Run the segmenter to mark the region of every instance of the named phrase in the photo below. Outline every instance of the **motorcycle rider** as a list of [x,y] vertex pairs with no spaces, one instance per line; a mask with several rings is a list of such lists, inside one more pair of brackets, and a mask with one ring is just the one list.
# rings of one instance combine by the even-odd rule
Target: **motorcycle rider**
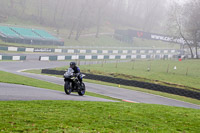
[[79,81],[80,81],[80,85],[82,85],[82,74],[81,76],[80,68],[76,66],[76,63],[74,62],[70,62],[70,69],[71,67],[74,71],[75,76],[77,76]]

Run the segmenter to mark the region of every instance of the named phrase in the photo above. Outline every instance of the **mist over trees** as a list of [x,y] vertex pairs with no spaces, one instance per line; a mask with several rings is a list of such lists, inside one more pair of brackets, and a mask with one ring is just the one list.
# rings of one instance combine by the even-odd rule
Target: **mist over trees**
[[38,23],[42,25],[54,27],[58,28],[67,28],[70,32],[68,38],[71,38],[72,34],[76,36],[75,38],[77,41],[83,31],[89,28],[96,28],[96,37],[98,37],[102,26],[105,27],[117,28],[119,27],[132,28],[147,31],[162,31],[163,22],[165,19],[167,8],[167,0],[106,0],[0,0],[0,21],[6,18],[8,19],[14,17],[26,21],[30,21],[34,23]]
[[[130,28],[147,32],[164,33],[168,30],[168,34],[182,37],[186,41],[186,45],[190,50],[192,57],[196,56],[198,58],[199,41],[200,29],[200,0],[187,0],[187,2],[183,4],[174,0],[106,0],[0,0],[0,22],[5,22],[13,19],[18,20],[25,21],[44,26],[54,27],[56,29],[67,29],[69,32],[66,38],[71,39],[79,40],[81,34],[89,29],[93,29],[93,32],[96,32],[95,37],[99,38],[99,33],[104,32],[103,28],[114,29],[126,29]],[[195,43],[190,43],[186,40],[191,40]]]

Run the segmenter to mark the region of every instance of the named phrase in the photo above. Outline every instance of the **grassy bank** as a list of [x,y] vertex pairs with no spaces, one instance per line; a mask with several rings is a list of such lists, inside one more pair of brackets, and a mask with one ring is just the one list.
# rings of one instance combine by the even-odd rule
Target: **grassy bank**
[[199,110],[172,107],[156,105],[139,104],[123,103],[115,103],[93,102],[64,101],[39,101],[23,102],[17,101],[15,102],[0,102],[0,126],[1,132],[198,132],[200,129],[199,125],[200,123],[200,114]]
[[[130,44],[128,43],[122,42],[116,39],[111,36],[107,35],[101,35],[100,37],[96,38],[93,36],[86,36],[82,35],[78,41],[77,40],[64,38],[65,44],[64,46],[69,47],[74,47],[72,46],[81,47],[96,47],[104,49],[109,49],[113,47],[116,49],[120,49],[116,47],[118,47],[122,48],[123,47],[128,47],[141,48],[160,49],[177,49],[180,47],[176,44],[174,44],[158,41],[150,40],[146,40],[135,38],[135,39],[134,43]],[[34,45],[26,44],[8,43],[4,42],[0,40],[0,45],[5,46],[10,46],[23,47],[42,48],[59,48],[60,46],[42,45]]]
[[[110,36],[103,35],[103,36],[98,37],[100,38],[96,38],[93,36],[84,36],[80,37],[80,38],[77,42],[77,40],[64,38],[65,42],[65,45],[63,46],[80,46],[85,47],[83,46],[90,47],[100,47],[98,48],[105,47],[133,47],[133,45],[131,44],[121,42],[117,40]],[[40,44],[36,45],[23,44],[11,43],[7,43],[0,40],[0,44],[2,45],[9,46],[26,47],[41,48],[59,48],[60,46],[43,45],[38,45]]]

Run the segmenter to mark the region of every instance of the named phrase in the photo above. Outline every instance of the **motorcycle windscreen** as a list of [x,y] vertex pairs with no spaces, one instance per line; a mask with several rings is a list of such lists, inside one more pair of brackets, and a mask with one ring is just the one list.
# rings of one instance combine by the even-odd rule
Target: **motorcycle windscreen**
[[67,72],[64,74],[64,77],[68,77],[73,75],[74,71],[72,68],[68,68]]

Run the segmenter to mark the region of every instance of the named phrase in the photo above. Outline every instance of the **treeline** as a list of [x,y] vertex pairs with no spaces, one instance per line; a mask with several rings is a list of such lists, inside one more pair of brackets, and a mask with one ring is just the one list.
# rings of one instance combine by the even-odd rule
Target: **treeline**
[[167,0],[105,0],[0,0],[0,22],[8,18],[16,17],[17,19],[21,19],[25,21],[29,21],[43,25],[48,26],[52,26],[58,28],[66,28],[70,30],[70,33],[68,37],[70,39],[72,34],[76,35],[75,39],[78,40],[80,36],[83,31],[89,28],[96,28],[96,37],[100,36],[99,35],[100,29],[102,26],[106,27],[111,27],[115,28],[120,26],[123,27],[131,27],[136,29],[140,29],[146,31],[161,30],[162,28],[167,8]]

